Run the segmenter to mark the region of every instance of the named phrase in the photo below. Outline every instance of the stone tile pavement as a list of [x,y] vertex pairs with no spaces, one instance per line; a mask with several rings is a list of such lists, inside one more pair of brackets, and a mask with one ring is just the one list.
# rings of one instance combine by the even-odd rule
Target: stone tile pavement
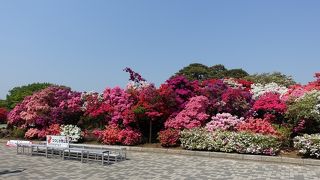
[[[124,161],[110,165],[102,166],[97,163],[81,164],[81,162],[68,160],[64,161],[57,159],[48,159],[39,156],[33,157],[22,155],[16,155],[15,148],[6,148],[2,142],[0,145],[0,179],[10,180],[21,179],[21,180],[28,179],[36,180],[51,179],[61,180],[68,179],[88,179],[92,180],[99,179],[114,179],[118,180],[123,179],[183,179],[233,179],[239,180],[244,179],[294,179],[298,180],[307,179],[320,179],[320,166],[310,166],[306,165],[302,166],[291,164],[284,164],[257,162],[251,161],[222,159],[196,156],[192,156],[158,153],[134,152],[129,151],[128,156],[129,160]],[[22,172],[13,172],[16,170],[22,170]]]

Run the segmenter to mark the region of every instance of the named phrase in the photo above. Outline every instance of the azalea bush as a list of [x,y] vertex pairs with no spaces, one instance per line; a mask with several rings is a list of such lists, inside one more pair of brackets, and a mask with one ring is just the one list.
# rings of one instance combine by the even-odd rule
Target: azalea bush
[[5,123],[6,123],[7,119],[7,113],[8,113],[6,109],[4,108],[0,108],[0,124]]
[[212,121],[206,124],[206,128],[208,131],[223,130],[231,130],[229,131],[235,130],[235,127],[245,119],[243,118],[238,118],[237,116],[233,116],[229,113],[220,113],[215,116],[212,117]]
[[183,148],[191,150],[205,150],[227,152],[233,152],[251,154],[276,155],[277,155],[280,150],[281,143],[277,137],[264,135],[260,134],[256,134],[245,132],[241,132],[219,131],[209,132],[205,129],[193,129],[189,130],[183,130],[180,135],[181,135],[180,141]]
[[130,129],[125,129],[121,130],[118,126],[114,125],[108,125],[110,126],[106,126],[106,129],[101,131],[97,131],[97,129],[95,132],[99,139],[100,137],[102,142],[102,143],[110,145],[118,144],[127,145],[135,145],[141,143],[142,139],[142,136],[140,132]]
[[239,131],[244,131],[249,132],[262,134],[267,135],[279,135],[279,134],[275,128],[272,125],[269,121],[261,119],[250,118],[245,121],[243,121],[237,125],[235,129],[236,129]]
[[27,96],[21,103],[17,104],[13,110],[8,114],[8,124],[12,126],[16,126],[22,128],[26,128],[31,127],[40,129],[49,127],[52,124],[58,123],[61,124],[69,124],[76,123],[82,114],[82,109],[81,111],[82,104],[81,97],[81,93],[76,92],[72,91],[68,88],[59,86],[51,86],[47,88],[35,93],[31,96]]
[[61,129],[60,135],[64,136],[68,136],[70,141],[73,142],[78,142],[81,138],[81,129],[78,127],[74,125],[63,125],[59,128]]
[[299,153],[304,156],[318,158],[320,158],[320,134],[315,134],[307,135],[309,134],[305,134],[302,136],[296,136],[294,139],[294,147],[299,150]]
[[304,95],[297,99],[289,103],[287,113],[286,111],[286,116],[291,124],[293,124],[295,133],[314,133],[319,132],[320,128],[320,91],[314,90],[304,94]]
[[256,99],[260,97],[262,95],[266,93],[273,93],[280,94],[280,96],[281,96],[287,93],[288,89],[287,87],[276,84],[278,83],[270,82],[272,83],[264,84],[264,85],[259,83],[257,84],[252,84],[251,87],[251,93],[253,94],[253,98]]
[[174,129],[167,129],[159,132],[159,136],[158,137],[161,144],[161,146],[166,147],[171,147],[178,146],[180,141],[179,142],[180,134],[179,136],[180,132],[181,131]]
[[191,98],[184,109],[174,118],[168,119],[165,123],[166,128],[183,129],[187,128],[188,129],[196,127],[200,127],[205,124],[205,123],[209,116],[210,115],[206,114],[206,110],[208,106],[208,98],[204,96],[197,96],[192,98]]

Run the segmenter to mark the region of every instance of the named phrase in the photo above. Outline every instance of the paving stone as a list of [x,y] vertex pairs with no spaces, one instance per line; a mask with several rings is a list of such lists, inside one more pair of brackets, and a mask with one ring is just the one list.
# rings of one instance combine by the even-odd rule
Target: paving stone
[[[222,159],[221,157],[225,157],[226,153],[220,153],[204,152],[204,156],[209,154],[211,157],[182,155],[187,152],[197,153],[194,151],[177,151],[181,154],[174,154],[178,152],[168,149],[172,154],[168,153],[143,152],[133,151],[128,151],[128,156],[129,160],[123,161],[110,165],[102,166],[98,163],[82,163],[78,161],[67,160],[63,161],[59,159],[49,159],[39,156],[34,156],[16,155],[15,148],[6,147],[3,143],[0,146],[0,172],[6,172],[5,170],[13,171],[19,169],[24,171],[16,173],[0,174],[0,179],[6,179],[10,180],[21,179],[30,179],[35,180],[50,179],[92,179],[96,180],[103,179],[113,180],[124,179],[158,179],[162,180],[179,179],[229,179],[239,180],[243,179],[247,180],[256,179],[320,179],[320,168],[316,166],[306,165],[288,164],[269,162],[263,162],[229,159]],[[316,164],[317,160],[304,160],[305,163]],[[269,161],[275,161],[274,157],[262,156]],[[254,159],[254,156],[243,156],[243,159]],[[229,154],[226,156],[234,156],[240,154]],[[210,158],[212,157],[219,157],[221,158]]]

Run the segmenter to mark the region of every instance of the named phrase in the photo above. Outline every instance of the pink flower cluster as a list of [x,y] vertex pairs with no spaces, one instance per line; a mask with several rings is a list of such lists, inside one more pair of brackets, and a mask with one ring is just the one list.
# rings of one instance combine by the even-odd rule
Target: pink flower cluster
[[212,121],[206,124],[206,129],[209,131],[214,131],[219,129],[222,130],[228,130],[232,131],[236,129],[234,128],[245,119],[243,118],[238,118],[237,116],[233,116],[229,113],[220,113],[215,116],[212,117]]
[[8,124],[24,128],[29,126],[34,127],[40,128],[45,128],[52,124],[59,123],[57,124],[69,123],[72,121],[78,121],[82,113],[81,106],[82,108],[82,102],[80,97],[80,93],[72,91],[68,88],[57,86],[52,86],[35,93],[32,95],[27,97],[10,112],[8,116]]
[[165,123],[165,127],[168,128],[181,129],[185,129],[185,128],[189,129],[202,126],[205,123],[209,116],[210,115],[206,114],[206,110],[208,106],[208,98],[204,96],[197,96],[192,98],[191,98],[189,102],[187,103],[185,108],[174,118],[168,119]]

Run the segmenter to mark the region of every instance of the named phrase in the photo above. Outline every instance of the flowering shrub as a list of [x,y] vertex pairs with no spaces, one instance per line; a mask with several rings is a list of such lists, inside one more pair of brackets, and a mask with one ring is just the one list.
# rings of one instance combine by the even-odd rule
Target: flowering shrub
[[287,93],[288,89],[284,86],[279,86],[278,84],[274,83],[269,83],[264,85],[257,83],[259,84],[252,84],[251,87],[251,93],[253,94],[253,98],[256,99],[262,95],[269,92],[274,93],[280,94],[280,96],[281,96]]
[[320,158],[320,134],[313,134],[309,135],[305,134],[302,136],[296,136],[294,139],[294,147],[299,150],[299,153],[305,156]]
[[64,136],[68,136],[71,142],[78,142],[78,141],[81,137],[81,129],[78,127],[74,125],[61,125],[60,130],[61,128],[61,132],[60,134]]
[[288,109],[286,113],[286,117],[288,118],[290,123],[295,127],[296,132],[313,133],[318,132],[320,128],[320,111],[319,107],[320,101],[320,91],[313,90],[313,91],[308,92],[304,95],[294,101],[290,102],[288,106]]
[[121,144],[126,145],[133,145],[140,144],[142,139],[142,136],[140,132],[130,129],[123,129],[125,130],[121,130],[118,136],[119,140],[120,143],[121,141]]
[[184,109],[174,118],[170,119],[165,122],[165,127],[167,128],[182,129],[186,128],[188,129],[202,126],[208,118],[209,116],[210,115],[206,114],[206,109],[208,106],[208,100],[209,99],[204,96],[198,96],[191,98]]
[[6,123],[7,119],[7,110],[4,108],[0,108],[0,123]]
[[212,117],[212,121],[206,124],[206,129],[209,131],[214,131],[219,129],[222,130],[235,130],[235,128],[238,124],[244,120],[244,118],[238,118],[237,116],[233,116],[229,113],[224,113],[220,114],[220,113],[215,116]]
[[252,102],[251,104],[252,98],[250,92],[240,89],[235,89],[229,88],[222,94],[221,99],[221,103],[220,112],[225,112],[230,113],[234,115],[240,116],[244,116],[247,114],[251,107]]
[[122,130],[118,127],[114,125],[109,125],[111,126],[107,126],[105,130],[102,133],[102,143],[110,145],[112,145],[116,144],[120,142],[118,137],[121,131]]
[[39,130],[35,128],[31,128],[26,132],[24,137],[27,139],[34,139],[38,138],[38,136]]
[[164,95],[171,94],[167,97],[173,98],[172,100],[168,100],[172,103],[170,107],[170,109],[171,107],[173,112],[180,111],[185,107],[190,98],[194,96],[193,87],[189,80],[183,76],[176,76],[167,80],[165,84],[161,85],[160,90],[161,94]]
[[175,129],[168,129],[166,130],[160,131],[159,134],[158,138],[161,144],[161,146],[166,147],[171,147],[178,146],[179,144],[179,140],[180,136],[179,135],[180,131]]
[[273,119],[269,119],[277,122],[275,119],[278,118],[277,120],[280,121],[280,122],[277,123],[281,123],[282,118],[283,120],[283,116],[287,109],[287,106],[285,102],[280,99],[280,95],[275,93],[267,92],[259,97],[255,102],[253,106],[253,110],[257,112],[258,117],[266,118],[271,115],[275,116],[274,117]]
[[34,127],[45,128],[52,124],[59,123],[59,124],[66,123],[75,123],[68,120],[73,119],[78,120],[82,113],[82,107],[81,94],[77,92],[73,92],[68,88],[57,86],[51,86],[47,88],[35,93],[32,96],[28,96],[19,104],[8,114],[8,124],[20,127],[25,127],[29,126]]
[[270,122],[262,119],[258,119],[250,118],[238,124],[236,128],[239,131],[245,131],[249,132],[262,134],[267,135],[279,135],[279,134],[273,127]]
[[94,135],[98,142],[102,142],[103,138],[103,135],[104,131],[99,129],[94,129],[92,132],[93,136]]
[[250,154],[254,154],[275,155],[279,152],[281,144],[279,140],[276,137],[259,134],[254,134],[246,132],[237,132],[221,131],[209,132],[204,129],[193,129],[189,130],[182,130],[181,135],[180,141],[183,148],[193,150],[208,150],[212,151],[233,152]]

